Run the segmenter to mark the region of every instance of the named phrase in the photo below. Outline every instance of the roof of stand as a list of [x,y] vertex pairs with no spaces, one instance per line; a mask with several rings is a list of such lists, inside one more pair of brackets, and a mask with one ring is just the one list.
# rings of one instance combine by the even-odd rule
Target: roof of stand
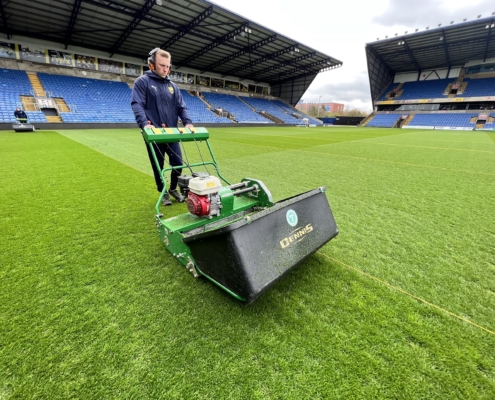
[[370,84],[371,100],[375,101],[392,81],[397,73],[422,71],[465,66],[467,62],[475,60],[485,60],[495,57],[495,15],[487,18],[479,18],[473,21],[465,22],[408,34],[400,35],[366,44],[365,50],[367,55],[368,73]]
[[495,57],[495,15],[487,18],[482,18],[467,22],[440,27],[410,34],[400,35],[366,44],[367,50],[371,51],[394,73],[426,70],[427,69],[446,68],[461,66],[470,61],[478,59],[484,60]]
[[236,14],[209,1],[197,0],[39,0],[35,2],[19,0],[0,0],[0,32],[6,34],[7,39],[14,40],[16,35],[20,35],[64,44],[65,49],[75,46],[107,52],[109,56],[120,55],[146,59],[151,48],[160,47],[171,52],[175,71],[185,67],[197,70],[201,73],[212,72],[227,76],[274,84],[315,74],[341,66],[342,62]]

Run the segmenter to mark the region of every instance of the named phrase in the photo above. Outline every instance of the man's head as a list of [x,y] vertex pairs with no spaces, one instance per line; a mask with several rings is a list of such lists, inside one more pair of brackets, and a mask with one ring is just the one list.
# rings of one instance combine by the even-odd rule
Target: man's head
[[161,49],[157,48],[152,50],[149,55],[148,62],[150,69],[156,73],[160,77],[164,78],[170,73],[171,63],[171,57],[170,53]]
[[21,110],[19,106],[18,108],[17,106],[16,111],[20,111]]

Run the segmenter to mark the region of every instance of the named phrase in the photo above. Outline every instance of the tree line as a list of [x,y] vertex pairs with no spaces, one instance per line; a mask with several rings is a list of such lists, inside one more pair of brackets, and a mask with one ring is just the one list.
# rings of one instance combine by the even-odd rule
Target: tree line
[[326,111],[325,106],[321,105],[312,104],[308,109],[307,114],[313,117],[322,118],[330,118],[338,116],[348,116],[365,117],[369,115],[372,111],[365,111],[357,109],[350,109],[344,108],[344,111],[339,113],[331,112]]

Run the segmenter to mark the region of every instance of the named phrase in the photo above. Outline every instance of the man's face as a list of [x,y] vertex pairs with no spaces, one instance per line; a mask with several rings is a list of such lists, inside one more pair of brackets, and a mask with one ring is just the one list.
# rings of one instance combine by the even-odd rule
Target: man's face
[[155,70],[156,74],[163,78],[165,78],[169,72],[171,65],[171,59],[169,58],[164,57],[160,55],[155,56]]

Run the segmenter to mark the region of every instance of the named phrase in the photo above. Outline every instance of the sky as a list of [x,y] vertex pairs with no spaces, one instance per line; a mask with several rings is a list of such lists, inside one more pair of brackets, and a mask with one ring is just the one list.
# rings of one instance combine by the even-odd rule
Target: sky
[[346,109],[356,109],[371,112],[372,108],[366,62],[365,44],[387,36],[391,37],[397,33],[403,35],[405,31],[413,32],[417,27],[421,33],[428,25],[431,29],[440,23],[445,26],[451,22],[460,23],[465,17],[469,21],[475,20],[477,16],[488,17],[495,11],[495,2],[490,0],[307,0],[213,0],[211,2],[309,47],[343,62],[343,67],[318,74],[302,98],[306,102],[325,103],[332,102],[343,103]]

